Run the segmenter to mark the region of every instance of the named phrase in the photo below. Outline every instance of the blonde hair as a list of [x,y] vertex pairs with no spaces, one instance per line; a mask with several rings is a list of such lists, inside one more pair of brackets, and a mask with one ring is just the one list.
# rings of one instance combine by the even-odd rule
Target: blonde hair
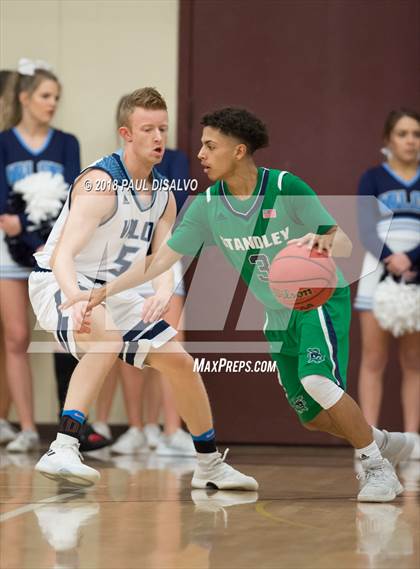
[[0,131],[9,129],[15,124],[13,123],[15,112],[15,104],[17,88],[17,84],[19,79],[19,75],[17,72],[8,70],[0,70],[0,97],[1,101],[0,108]]
[[1,83],[0,90],[0,95],[2,99],[2,108],[0,116],[0,130],[8,129],[17,125],[20,121],[22,117],[22,107],[18,96],[23,92],[27,92],[30,95],[38,88],[43,81],[48,80],[56,82],[61,89],[61,85],[55,74],[48,70],[42,69],[36,69],[33,75],[24,75],[15,71],[4,71],[0,73],[7,75]]
[[116,124],[118,130],[122,124],[122,107],[125,100],[129,95],[126,94],[121,97],[118,102],[116,110]]
[[149,87],[136,90],[130,94],[123,96],[120,100],[117,107],[117,128],[124,126],[129,126],[129,118],[136,108],[139,107],[150,110],[167,110],[167,106],[165,100],[155,88]]

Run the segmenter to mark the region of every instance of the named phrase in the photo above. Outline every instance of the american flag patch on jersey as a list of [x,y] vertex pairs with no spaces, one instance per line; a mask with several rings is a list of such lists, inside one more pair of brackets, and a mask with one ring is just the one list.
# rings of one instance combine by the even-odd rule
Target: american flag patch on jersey
[[277,214],[276,210],[274,209],[264,209],[262,213],[264,219],[272,218],[276,218]]

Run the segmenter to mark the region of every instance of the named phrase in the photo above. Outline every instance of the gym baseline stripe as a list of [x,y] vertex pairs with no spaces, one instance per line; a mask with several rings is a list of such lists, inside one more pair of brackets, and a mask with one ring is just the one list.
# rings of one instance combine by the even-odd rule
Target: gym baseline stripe
[[84,487],[83,489],[77,490],[71,493],[61,494],[45,499],[36,503],[28,504],[24,506],[3,514],[0,514],[0,523],[3,523],[20,515],[31,512],[44,506],[45,505],[50,503],[61,502],[66,499],[73,497],[78,494],[83,492],[85,489]]

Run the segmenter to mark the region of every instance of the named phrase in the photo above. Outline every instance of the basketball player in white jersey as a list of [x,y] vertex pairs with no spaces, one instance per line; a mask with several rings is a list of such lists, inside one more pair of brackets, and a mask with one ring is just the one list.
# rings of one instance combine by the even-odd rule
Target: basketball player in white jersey
[[168,123],[166,103],[156,89],[144,88],[133,92],[124,102],[124,122],[119,131],[126,144],[123,157],[114,154],[100,159],[80,174],[42,252],[35,254],[38,266],[29,279],[30,298],[40,326],[52,332],[65,349],[79,359],[71,380],[56,440],[36,465],[36,470],[53,479],[63,478],[77,484],[89,485],[99,481],[100,473],[80,461],[78,438],[89,408],[118,356],[129,364],[141,367],[145,364],[156,368],[171,381],[178,410],[192,435],[198,458],[192,482],[193,487],[205,489],[209,484],[221,489],[257,490],[257,481],[228,466],[216,448],[210,405],[201,377],[193,371],[193,360],[173,338],[177,332],[160,318],[173,292],[173,274],[170,270],[154,280],[155,295],[145,300],[134,290],[125,291],[87,313],[87,302],[78,302],[68,311],[62,312],[59,305],[82,290],[90,290],[115,278],[129,268],[133,261],[146,256],[150,245],[154,251],[167,239],[176,216],[175,198],[161,186],[162,178],[152,169],[162,158],[165,148]]

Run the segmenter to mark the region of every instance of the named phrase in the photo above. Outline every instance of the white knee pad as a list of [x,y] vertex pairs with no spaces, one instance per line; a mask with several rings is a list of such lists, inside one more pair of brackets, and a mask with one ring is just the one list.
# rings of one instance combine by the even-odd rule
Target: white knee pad
[[337,403],[344,393],[342,389],[330,379],[317,375],[311,375],[303,378],[301,382],[306,392],[324,409],[328,409]]

